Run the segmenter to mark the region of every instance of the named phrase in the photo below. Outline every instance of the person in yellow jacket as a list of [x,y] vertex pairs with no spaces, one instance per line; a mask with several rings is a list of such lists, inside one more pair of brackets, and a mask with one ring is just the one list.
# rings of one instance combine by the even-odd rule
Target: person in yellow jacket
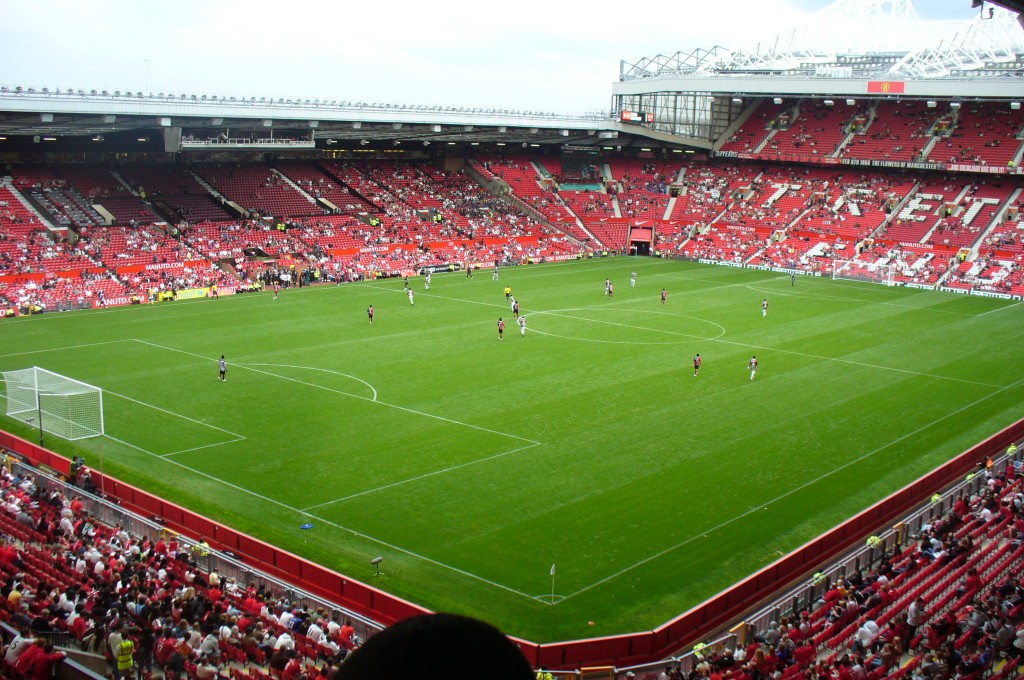
[[118,670],[121,677],[125,677],[134,665],[134,656],[135,646],[131,639],[124,637],[117,647],[116,652],[117,655],[116,660]]

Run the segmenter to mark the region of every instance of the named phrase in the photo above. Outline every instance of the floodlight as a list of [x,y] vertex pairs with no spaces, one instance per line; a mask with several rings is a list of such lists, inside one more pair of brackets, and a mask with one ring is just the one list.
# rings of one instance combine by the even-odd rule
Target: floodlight
[[849,99],[846,99],[846,104],[850,106],[852,106],[856,104],[856,100],[851,98],[847,98]]
[[780,105],[783,103],[783,99],[780,97],[777,97],[773,98],[773,103],[776,105]]
[[829,99],[827,99],[823,101],[823,105],[830,107],[834,105],[834,101]]
[[1020,110],[1021,108],[1021,102],[1017,101],[1013,101],[1015,102],[1010,102],[1010,106],[1011,110]]
[[959,102],[951,102],[950,104],[950,108],[957,109],[961,108],[961,103]]
[[930,100],[926,102],[927,107],[930,108],[935,108],[937,104],[935,100]]

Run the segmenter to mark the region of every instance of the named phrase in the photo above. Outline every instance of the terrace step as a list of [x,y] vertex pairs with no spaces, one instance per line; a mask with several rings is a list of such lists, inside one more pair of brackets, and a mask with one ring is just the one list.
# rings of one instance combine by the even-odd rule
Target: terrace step
[[63,229],[63,227],[58,228],[32,203],[15,187],[10,176],[5,176],[0,180],[0,184],[8,188],[21,204],[34,215],[39,222],[49,230],[59,229]]
[[766,136],[758,145],[753,151],[753,154],[758,154],[762,152],[762,151],[779,131],[777,128],[770,131]]
[[675,196],[671,196],[667,204],[666,209],[662,217],[663,220],[670,220],[677,199]]
[[920,160],[923,161],[928,158],[929,155],[939,140],[939,137],[931,136],[928,142],[924,147],[921,152],[920,156]]
[[1024,188],[1017,187],[1003,204],[990,223],[979,235],[977,239],[971,247],[968,259],[972,260],[977,258],[980,252],[981,245],[986,237],[1003,223],[1005,217],[1011,206],[1013,206],[1024,191]]
[[829,157],[836,158],[840,156],[843,150],[855,137],[855,133],[850,132],[844,139],[837,147],[833,152],[829,154]]

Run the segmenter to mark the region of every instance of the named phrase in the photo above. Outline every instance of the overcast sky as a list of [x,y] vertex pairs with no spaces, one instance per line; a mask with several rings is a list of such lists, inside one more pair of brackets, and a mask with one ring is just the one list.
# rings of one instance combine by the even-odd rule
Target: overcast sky
[[[0,32],[0,78],[5,84],[143,91],[151,91],[333,99],[372,102],[437,104],[573,112],[608,108],[620,61],[718,44],[733,48],[767,44],[775,34],[789,35],[830,2],[822,0],[737,0],[656,2],[518,0],[514,2],[450,1],[307,2],[223,0],[36,0],[5,3]],[[969,0],[918,0],[917,15],[926,20],[968,20],[976,15]],[[876,41],[914,42],[937,34],[935,26],[869,31]],[[850,30],[840,30],[834,36],[850,36]]]

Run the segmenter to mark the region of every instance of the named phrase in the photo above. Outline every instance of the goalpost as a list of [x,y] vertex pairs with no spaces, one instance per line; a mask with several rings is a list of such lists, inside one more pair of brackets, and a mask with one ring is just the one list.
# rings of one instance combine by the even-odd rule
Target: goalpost
[[875,263],[853,260],[835,260],[832,275],[833,280],[849,280],[864,281],[883,284],[889,286],[895,285],[896,266],[892,264]]
[[1,372],[6,386],[6,415],[68,440],[75,440],[104,435],[102,389],[38,367]]

